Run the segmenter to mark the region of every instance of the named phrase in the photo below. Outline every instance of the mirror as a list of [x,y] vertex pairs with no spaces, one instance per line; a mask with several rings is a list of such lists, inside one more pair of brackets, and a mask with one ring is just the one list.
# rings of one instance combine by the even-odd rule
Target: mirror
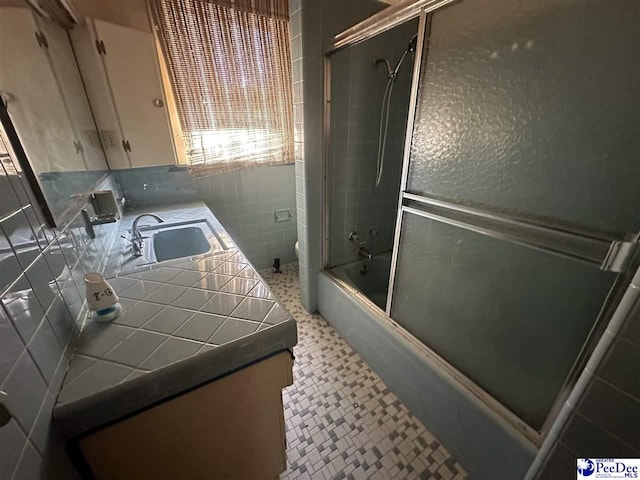
[[35,13],[25,1],[0,1],[0,92],[12,126],[15,130],[53,218],[58,223],[67,216],[65,212],[95,186],[109,171],[100,136],[94,120],[68,31],[54,22]]

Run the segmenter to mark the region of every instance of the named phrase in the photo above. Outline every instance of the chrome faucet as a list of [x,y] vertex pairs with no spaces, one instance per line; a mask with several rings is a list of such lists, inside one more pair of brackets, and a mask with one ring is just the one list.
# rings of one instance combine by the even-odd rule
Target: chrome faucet
[[361,240],[359,235],[354,231],[349,233],[348,239],[354,243],[354,254],[358,255],[359,257],[364,258],[370,261],[373,259],[373,256],[367,248],[366,246],[366,242]]
[[131,230],[131,236],[130,240],[132,244],[132,250],[134,257],[138,257],[142,256],[142,240],[147,237],[142,236],[139,230],[138,226],[138,222],[144,217],[151,217],[158,221],[158,223],[162,223],[165,221],[157,215],[148,213],[137,216],[134,220]]

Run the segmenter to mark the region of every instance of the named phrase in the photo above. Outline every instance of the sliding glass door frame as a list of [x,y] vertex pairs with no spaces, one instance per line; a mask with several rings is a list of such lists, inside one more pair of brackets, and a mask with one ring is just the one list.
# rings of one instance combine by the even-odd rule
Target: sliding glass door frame
[[[416,215],[502,240],[586,263],[601,270],[618,273],[611,289],[578,356],[541,429],[536,430],[526,424],[500,404],[484,391],[480,397],[538,446],[542,441],[569,395],[620,301],[640,260],[639,247],[640,234],[634,232],[621,235],[615,235],[568,225],[546,222],[542,219],[530,220],[520,218],[413,193],[408,190],[409,172],[414,123],[417,107],[417,97],[422,65],[417,65],[414,70],[408,123],[406,132],[402,172],[386,309],[386,315],[390,320],[394,296],[394,288],[397,271],[403,220],[406,215]],[[456,376],[462,384],[474,391],[480,387],[458,371]],[[423,55],[428,55],[429,44],[424,45],[424,33],[418,37],[422,40]],[[424,30],[429,31],[431,15]]]
[[[413,19],[418,18],[418,41],[414,58],[412,80],[412,88],[409,107],[409,121],[407,125],[407,135],[412,127],[413,114],[417,97],[417,82],[421,65],[422,53],[429,13],[457,0],[401,0],[335,36],[330,44],[326,47],[323,62],[323,144],[322,227],[323,231],[322,252],[322,266],[326,271],[329,267],[329,242],[330,214],[328,203],[330,197],[329,172],[331,100],[331,58],[335,53],[363,42],[381,34]],[[406,146],[403,155],[403,169],[407,155]],[[409,134],[404,138],[410,138]]]
[[[330,226],[329,195],[330,118],[331,112],[331,57],[334,53],[367,40],[409,20],[419,17],[418,40],[415,56],[403,156],[403,160],[386,308],[383,316],[401,334],[487,406],[519,431],[536,446],[540,445],[574,386],[631,280],[633,273],[640,263],[639,234],[614,235],[569,225],[562,225],[542,219],[525,219],[477,207],[473,207],[413,193],[408,190],[409,169],[420,78],[424,55],[428,55],[428,35],[431,24],[431,12],[453,1],[451,0],[404,0],[388,8],[336,36],[324,55],[324,93],[323,200],[322,204],[323,226],[322,256],[324,269],[329,270],[329,230]],[[539,430],[532,428],[473,381],[420,341],[391,317],[404,215],[416,215],[488,236],[585,263],[599,269],[617,274],[607,298],[576,360],[543,425]],[[362,295],[358,295],[371,310],[382,316],[382,311]],[[359,294],[354,288],[332,275],[335,281],[352,294]]]

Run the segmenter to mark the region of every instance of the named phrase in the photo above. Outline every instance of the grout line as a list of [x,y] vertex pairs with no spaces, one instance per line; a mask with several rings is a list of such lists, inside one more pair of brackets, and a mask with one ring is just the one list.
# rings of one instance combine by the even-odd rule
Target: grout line
[[637,406],[640,410],[640,398],[638,398],[614,384],[610,382],[602,377],[598,375],[593,375],[594,378],[626,397],[633,402],[638,404]]
[[229,319],[229,318],[227,315],[223,321],[205,341],[205,343],[208,343],[219,330],[226,324]]
[[639,349],[640,349],[640,343],[637,343],[633,340],[626,337],[621,333],[617,333],[619,334],[614,334],[615,338],[612,343],[617,343],[616,340],[625,342]]
[[597,428],[605,432],[626,446],[630,447],[634,451],[640,453],[637,447],[632,445],[628,443],[612,432],[606,429],[602,426],[597,423],[593,420],[577,410],[574,410],[574,414],[580,417],[584,420],[593,425]]
[[[20,207],[12,212],[7,214],[4,216],[0,218],[0,223],[2,223],[11,218],[22,212],[26,211],[31,205],[29,202],[28,204]],[[31,225],[31,224],[27,217],[28,224]]]
[[[31,360],[31,361],[36,367],[36,369],[41,378],[42,381],[45,385],[45,391],[50,392],[48,383],[42,374],[35,360],[26,346],[25,347],[20,354],[14,363],[11,368],[7,373],[3,383],[0,386],[0,390],[5,390],[7,382],[11,376],[13,374],[20,359],[23,355],[27,355]],[[28,438],[27,434],[20,424],[16,416],[12,416],[21,429],[25,434]]]
[[[133,331],[129,333],[129,334],[106,351],[99,358],[103,360],[109,360],[105,358],[111,351],[112,351],[134,334],[137,330],[135,327],[131,327],[127,325],[120,324],[116,324],[116,325],[127,328],[132,329]],[[82,352],[77,352],[86,356],[87,356],[87,354]],[[111,322],[103,322],[105,323],[109,323],[114,324]]]
[[[262,320],[259,324],[258,328],[255,330],[258,331],[262,326],[262,325],[266,323],[265,321],[269,314],[277,308],[278,304],[276,301],[265,315]],[[269,324],[270,326],[272,325],[270,324]]]
[[[167,338],[164,340],[154,349],[145,357],[141,360],[138,366],[134,367],[134,369],[144,370],[144,368],[142,368],[142,365],[163,346],[167,343],[172,336],[168,335],[167,334]],[[153,370],[146,370],[149,372],[155,371]]]

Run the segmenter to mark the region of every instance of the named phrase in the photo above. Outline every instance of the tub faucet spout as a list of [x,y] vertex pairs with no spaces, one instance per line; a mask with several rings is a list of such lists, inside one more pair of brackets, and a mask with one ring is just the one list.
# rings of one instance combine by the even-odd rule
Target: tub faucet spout
[[369,261],[373,260],[373,256],[366,247],[366,246],[365,242],[362,242],[357,248],[357,252],[360,257],[363,258],[367,259]]
[[349,233],[348,239],[354,243],[354,254],[358,255],[359,257],[364,258],[370,261],[373,259],[373,255],[368,249],[365,242],[361,240],[357,232],[354,231]]

